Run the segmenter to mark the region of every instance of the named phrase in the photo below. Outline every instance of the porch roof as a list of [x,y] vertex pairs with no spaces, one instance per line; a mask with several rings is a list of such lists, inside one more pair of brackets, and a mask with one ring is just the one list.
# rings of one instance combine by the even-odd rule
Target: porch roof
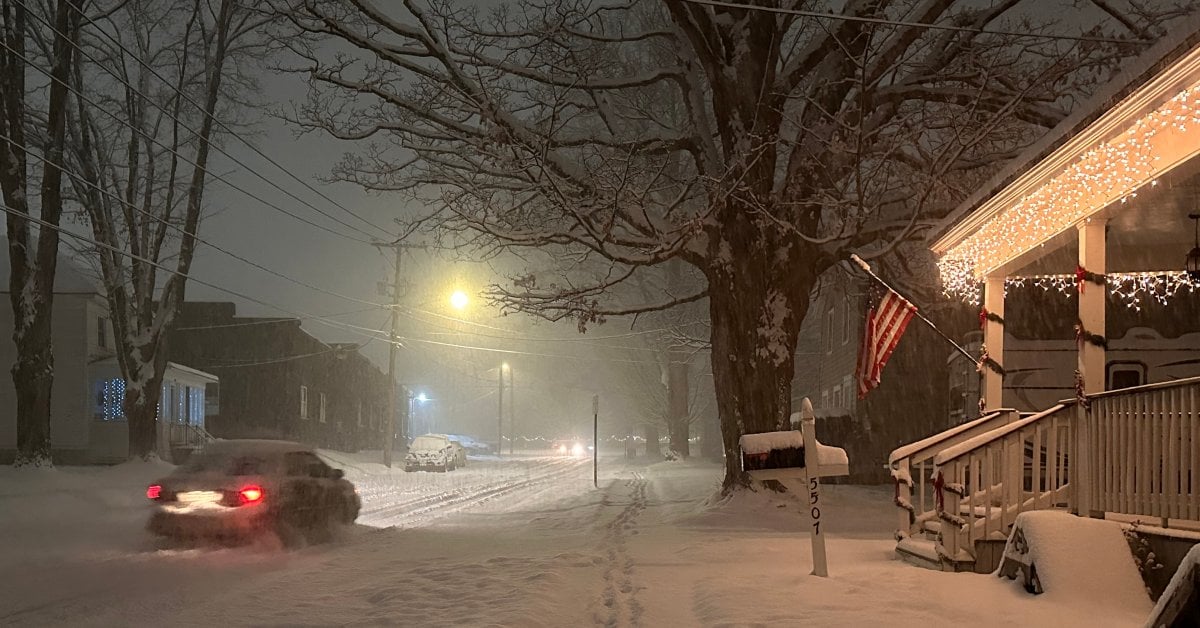
[[[1197,188],[1194,163],[1171,176],[1172,197],[1157,185],[1160,178],[1200,152],[1200,15],[1179,23],[1169,36],[1133,62],[1095,96],[1016,159],[947,218],[932,235],[931,249],[938,255],[943,279],[949,289],[991,274],[1013,275],[1016,271],[1069,272],[1075,267],[1053,259],[1035,264],[1056,250],[1061,261],[1072,257],[1065,250],[1074,245],[1073,226],[1096,217],[1111,219],[1135,204],[1138,210],[1120,218],[1131,233],[1148,224],[1157,225],[1158,233],[1140,239],[1160,244],[1163,236],[1191,235],[1185,212],[1177,210]],[[1127,259],[1115,254],[1116,264],[1146,269],[1162,260]],[[1139,191],[1158,193],[1156,202],[1122,203],[1137,197]],[[1135,236],[1126,247],[1131,253],[1148,247]],[[1146,211],[1159,214],[1147,222]],[[1181,265],[1183,253],[1170,267]]]

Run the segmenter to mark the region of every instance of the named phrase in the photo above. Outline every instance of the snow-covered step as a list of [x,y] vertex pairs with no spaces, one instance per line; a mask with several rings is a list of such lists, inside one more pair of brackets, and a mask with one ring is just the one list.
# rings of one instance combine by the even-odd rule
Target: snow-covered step
[[1048,601],[1110,605],[1125,611],[1141,609],[1148,615],[1153,606],[1124,534],[1124,526],[1116,522],[1080,517],[1057,511],[1032,511],[1018,515],[1006,547],[999,575],[1017,579],[1029,591],[1044,594]]
[[937,552],[936,541],[932,539],[916,537],[910,537],[899,540],[896,546],[896,553],[904,561],[920,567],[936,570],[942,570],[942,563]]

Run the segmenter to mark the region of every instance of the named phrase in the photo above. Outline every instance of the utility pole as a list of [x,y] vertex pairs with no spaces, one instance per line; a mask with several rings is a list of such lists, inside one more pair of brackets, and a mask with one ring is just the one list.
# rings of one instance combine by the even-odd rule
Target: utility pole
[[395,373],[398,329],[398,311],[400,292],[402,249],[397,243],[394,248],[395,256],[394,276],[391,293],[392,297],[392,308],[390,325],[389,340],[388,395],[386,430],[383,445],[383,464],[390,469],[392,465],[393,450],[395,439],[395,423],[397,390]]
[[508,403],[509,425],[510,439],[509,454],[513,455],[516,435],[515,414],[514,410],[515,396],[515,369],[510,366],[508,370],[509,372],[509,392]]
[[503,436],[504,393],[504,373],[506,364],[502,363],[498,370],[499,376],[498,399],[497,447],[496,452],[498,457],[502,454]]

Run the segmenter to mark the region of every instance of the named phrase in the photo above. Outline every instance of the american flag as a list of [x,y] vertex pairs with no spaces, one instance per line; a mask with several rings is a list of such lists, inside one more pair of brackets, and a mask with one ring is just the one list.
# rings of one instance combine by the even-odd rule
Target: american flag
[[858,383],[859,398],[865,397],[868,392],[879,385],[881,373],[917,308],[892,290],[888,289],[886,293],[868,312],[860,349],[856,375]]

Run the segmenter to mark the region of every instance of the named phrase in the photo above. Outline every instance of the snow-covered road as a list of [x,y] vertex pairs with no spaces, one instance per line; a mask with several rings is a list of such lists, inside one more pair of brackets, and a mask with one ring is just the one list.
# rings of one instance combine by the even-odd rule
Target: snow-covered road
[[343,625],[460,626],[925,626],[937,622],[983,626],[1140,626],[1150,608],[1096,599],[1083,604],[1055,595],[1030,596],[1014,584],[990,575],[933,573],[896,560],[891,532],[894,511],[890,487],[831,486],[823,488],[831,578],[811,577],[809,540],[802,532],[806,505],[789,495],[743,493],[726,500],[714,500],[722,467],[699,461],[648,464],[601,459],[600,490],[592,489],[590,461],[535,457],[476,461],[452,473],[411,473],[385,469],[366,456],[330,455],[360,490],[365,507],[359,523],[333,542],[288,552],[269,547],[159,551],[142,532],[145,482],[166,470],[162,466],[128,464],[106,469],[65,469],[32,472],[0,468],[0,625],[141,626],[320,626]]
[[336,575],[338,582],[320,586],[316,593],[308,586],[247,598],[254,607],[289,613],[327,592],[338,597],[337,604],[351,604],[347,586],[392,614],[391,597],[376,586],[379,564],[405,563],[431,548],[464,547],[416,540],[405,531],[437,525],[453,526],[455,516],[495,517],[543,500],[549,494],[567,495],[590,490],[590,463],[567,457],[520,457],[512,459],[474,459],[465,467],[449,473],[407,473],[371,462],[371,457],[328,453],[324,457],[344,470],[360,493],[364,505],[358,523],[333,543],[285,553],[269,543],[251,547],[162,550],[142,530],[148,506],[143,494],[146,483],[170,470],[162,464],[129,464],[111,468],[64,468],[48,471],[0,470],[0,625],[118,625],[163,623],[209,625],[217,615],[239,624],[239,617],[225,610],[199,611],[213,600],[240,599],[241,593],[297,578],[309,585]]

